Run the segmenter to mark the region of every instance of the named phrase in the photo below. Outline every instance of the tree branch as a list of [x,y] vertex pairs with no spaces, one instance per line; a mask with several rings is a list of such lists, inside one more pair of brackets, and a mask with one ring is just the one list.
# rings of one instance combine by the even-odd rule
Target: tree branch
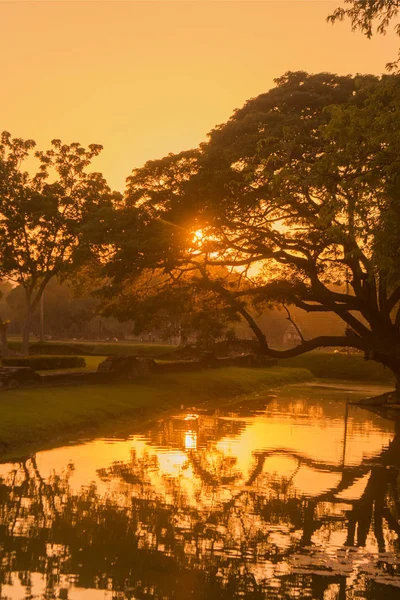
[[319,336],[313,339],[307,341],[287,350],[276,350],[269,348],[262,353],[266,355],[275,358],[291,358],[321,347],[350,347],[362,350],[366,350],[366,347],[362,339],[355,335],[353,336]]
[[388,309],[389,311],[393,310],[393,309],[400,300],[400,286],[398,286],[392,293],[388,299],[387,304]]
[[268,343],[266,337],[253,318],[239,301],[219,282],[210,280],[205,268],[199,265],[199,269],[208,288],[215,291],[231,305],[238,313],[242,315],[256,336],[260,345],[260,348],[264,351],[268,350]]
[[298,326],[292,318],[289,310],[285,304],[283,303],[282,305],[287,314],[287,319],[295,328],[299,336],[299,337],[303,344],[305,341],[300,329],[299,328]]

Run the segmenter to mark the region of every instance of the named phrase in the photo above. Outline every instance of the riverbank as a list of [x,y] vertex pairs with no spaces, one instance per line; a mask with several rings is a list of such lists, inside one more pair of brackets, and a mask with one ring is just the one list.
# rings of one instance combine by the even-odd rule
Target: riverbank
[[183,405],[189,407],[204,403],[211,406],[222,400],[260,393],[281,385],[312,380],[313,376],[307,369],[277,366],[263,369],[231,367],[184,373],[159,374],[151,378],[143,378],[133,383],[90,385],[80,387],[16,389],[5,392],[1,397],[0,448],[0,460],[37,450],[52,441],[64,440],[80,434],[96,435],[105,428],[109,427],[113,420],[136,417],[149,418],[175,407]]
[[279,366],[294,368],[303,368],[308,369],[316,378],[352,381],[384,384],[394,388],[394,377],[392,372],[373,360],[365,360],[363,354],[353,354],[326,352],[316,350],[292,358],[279,360]]

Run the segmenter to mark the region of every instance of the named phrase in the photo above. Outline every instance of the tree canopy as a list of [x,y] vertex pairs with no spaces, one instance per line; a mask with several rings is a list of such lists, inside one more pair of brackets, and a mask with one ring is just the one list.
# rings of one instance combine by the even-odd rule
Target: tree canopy
[[[139,225],[138,236],[122,236],[113,262],[108,266],[115,281],[125,281],[127,264],[139,270],[157,268],[175,279],[179,272],[196,272],[208,288],[218,294],[246,319],[257,337],[262,351],[272,356],[291,356],[322,346],[352,346],[390,368],[400,378],[400,267],[399,263],[400,229],[399,178],[400,77],[396,75],[341,77],[327,73],[312,75],[303,72],[288,73],[277,80],[275,88],[249,101],[224,124],[211,131],[208,142],[195,151],[169,156],[160,161],[151,161],[133,173],[129,181],[125,210]],[[294,305],[308,312],[335,313],[343,322],[346,332],[341,336],[322,336],[307,340],[288,351],[273,350],[252,316],[251,307],[260,302],[276,302]],[[237,274],[234,278],[214,273],[218,266]]]
[[53,140],[50,150],[33,153],[39,165],[37,172],[32,175],[24,167],[25,161],[35,149],[35,141],[12,137],[8,132],[2,132],[0,143],[0,276],[21,285],[25,289],[26,307],[26,322],[24,332],[24,349],[26,353],[32,318],[47,284],[54,276],[65,277],[92,257],[94,251],[104,244],[105,232],[112,207],[118,196],[112,193],[101,173],[87,172],[91,162],[101,151],[101,146],[92,143],[87,150],[78,143],[64,144],[58,139]]

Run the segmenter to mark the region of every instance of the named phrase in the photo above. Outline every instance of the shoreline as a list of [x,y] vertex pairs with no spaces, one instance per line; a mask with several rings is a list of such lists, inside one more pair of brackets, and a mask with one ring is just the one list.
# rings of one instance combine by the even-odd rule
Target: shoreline
[[110,383],[106,385],[91,385],[51,388],[44,387],[9,390],[0,400],[2,416],[0,424],[0,463],[15,457],[30,454],[52,445],[70,441],[72,437],[85,436],[94,437],[128,420],[146,421],[179,406],[189,407],[199,403],[211,408],[217,408],[224,400],[228,403],[285,385],[312,381],[314,377],[306,368],[277,367],[261,368],[225,367],[185,373],[158,374],[153,378],[143,377],[129,383]]

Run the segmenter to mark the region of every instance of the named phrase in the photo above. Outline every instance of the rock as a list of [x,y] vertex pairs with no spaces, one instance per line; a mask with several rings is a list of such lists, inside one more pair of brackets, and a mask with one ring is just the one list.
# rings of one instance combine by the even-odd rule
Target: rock
[[97,372],[105,372],[111,374],[113,378],[127,380],[134,379],[138,377],[148,375],[158,367],[153,359],[138,357],[130,355],[126,355],[124,356],[108,356],[103,362],[98,365]]
[[8,389],[41,384],[42,377],[29,367],[0,367],[0,389]]

